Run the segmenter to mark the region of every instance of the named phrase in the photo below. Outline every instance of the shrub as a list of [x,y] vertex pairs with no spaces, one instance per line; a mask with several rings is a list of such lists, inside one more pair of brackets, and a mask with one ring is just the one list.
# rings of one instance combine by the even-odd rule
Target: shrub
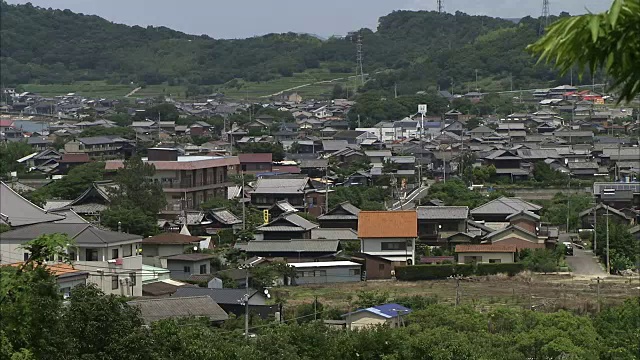
[[453,264],[421,265],[397,267],[395,270],[397,279],[408,281],[425,280],[444,279],[456,275],[464,276],[481,275],[490,275],[504,273],[512,276],[524,270],[524,265],[520,263],[506,263],[488,264],[483,263],[479,264]]

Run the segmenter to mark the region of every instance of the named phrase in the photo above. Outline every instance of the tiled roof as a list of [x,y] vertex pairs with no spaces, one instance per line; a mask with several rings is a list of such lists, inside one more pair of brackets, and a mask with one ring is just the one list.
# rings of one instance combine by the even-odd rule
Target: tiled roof
[[215,210],[211,210],[211,215],[222,224],[231,225],[237,224],[242,222],[242,220],[241,220],[228,210],[224,209],[217,209]]
[[223,321],[228,319],[228,315],[210,296],[195,296],[191,297],[173,297],[144,300],[137,300],[128,302],[129,305],[138,307],[146,324],[163,319],[190,317],[194,316],[199,317],[206,317],[213,321]]
[[185,235],[177,233],[163,233],[151,237],[145,238],[142,241],[143,244],[183,244],[188,245],[192,243],[198,242],[202,240],[201,238],[194,236]]
[[[199,296],[207,296],[214,300],[217,304],[224,304],[237,305],[239,300],[247,293],[246,289],[212,289],[196,287],[180,287],[173,296],[177,298]],[[250,298],[257,295],[262,297],[262,294],[256,290],[252,289],[249,289]]]
[[273,161],[272,158],[272,153],[241,153],[243,154],[238,154],[238,156],[240,163],[270,163]]
[[[8,185],[3,182],[0,182],[0,213],[6,218],[5,222],[7,222],[13,227],[22,226],[47,222],[51,222],[64,219],[62,215],[51,214],[27,200],[23,197],[11,189]],[[3,237],[8,234],[4,233]]]
[[423,220],[440,220],[467,219],[469,216],[469,208],[465,206],[418,206],[417,209],[418,219]]
[[66,153],[62,155],[61,159],[57,162],[64,163],[74,163],[89,162],[90,160],[89,155],[85,153]]
[[265,252],[334,252],[338,251],[339,245],[339,240],[269,240],[257,241],[253,240],[247,244],[246,251],[250,253]]
[[455,253],[480,253],[484,252],[493,253],[499,252],[510,253],[515,253],[517,250],[516,246],[512,245],[486,244],[488,245],[457,245],[455,249]]
[[[193,170],[234,165],[239,165],[238,157],[234,156],[218,157],[211,157],[207,158],[200,156],[201,157],[196,157],[191,161],[187,161],[189,157],[184,157],[185,161],[145,161],[145,163],[154,165],[157,170]],[[106,162],[105,170],[116,170],[123,167],[124,161],[122,160],[110,160]]]
[[417,237],[417,211],[360,211],[358,219],[358,238],[413,238]]
[[258,194],[293,194],[298,193],[302,194],[309,180],[308,178],[297,178],[291,179],[274,177],[276,178],[261,178],[257,180],[254,191],[251,193]]
[[23,240],[30,240],[44,234],[59,233],[66,234],[74,240],[77,245],[84,245],[105,246],[109,244],[128,241],[142,240],[142,236],[119,232],[110,231],[100,229],[92,225],[84,223],[80,224],[74,223],[43,223],[22,227],[17,229],[2,233],[2,239]]
[[539,211],[542,207],[523,200],[519,198],[515,198],[501,197],[471,210],[471,215],[480,214],[508,214],[508,215],[519,212],[523,210],[532,211]]
[[317,228],[311,230],[311,239],[321,239],[344,240],[358,240],[357,232],[350,228]]
[[[53,275],[59,278],[74,276],[88,276],[88,272],[75,269],[72,265],[64,263],[53,263],[51,264],[45,264],[44,267]],[[23,263],[14,263],[7,266],[18,267],[23,265]]]

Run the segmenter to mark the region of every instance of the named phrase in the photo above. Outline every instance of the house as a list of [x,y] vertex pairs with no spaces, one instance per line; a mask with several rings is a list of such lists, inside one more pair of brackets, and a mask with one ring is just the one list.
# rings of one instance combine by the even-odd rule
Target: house
[[277,202],[281,200],[285,200],[295,208],[300,211],[305,211],[324,203],[324,201],[313,200],[315,197],[311,195],[316,192],[316,190],[308,177],[290,178],[279,177],[262,177],[257,180],[253,191],[250,192],[251,199],[251,203],[259,209],[268,209]]
[[[191,286],[195,286],[197,285],[188,284],[170,279],[168,278],[148,283],[143,283],[142,290],[143,296],[154,297],[164,297],[173,295],[179,287],[184,286],[190,287]],[[162,269],[169,273],[171,273],[166,269]]]
[[524,209],[507,217],[509,224],[505,227],[486,235],[482,244],[512,245],[519,249],[553,248],[557,239],[557,235],[551,238],[549,229],[542,231],[540,220],[540,216]]
[[321,228],[350,228],[354,230],[358,230],[358,214],[360,213],[360,209],[348,202],[343,202],[338,205],[325,214],[321,215],[317,218]]
[[356,261],[364,264],[363,268],[364,270],[364,280],[370,280],[391,279],[393,275],[392,272],[393,268],[393,262],[390,260],[379,256],[366,254],[359,252],[354,253],[352,258]]
[[345,140],[323,140],[322,143],[323,153],[326,154],[330,154],[344,149],[348,147],[349,143]]
[[403,318],[412,312],[412,310],[401,305],[392,303],[361,309],[342,315],[343,318],[346,318],[348,329],[363,329],[382,325],[386,325],[392,327],[400,327],[404,322]]
[[472,137],[479,138],[485,137],[486,136],[490,136],[496,133],[495,132],[494,130],[488,127],[484,126],[479,126],[475,128],[469,131],[468,130],[468,135]]
[[328,159],[300,159],[299,162],[299,166],[301,173],[311,178],[320,178],[326,176],[327,172],[328,164]]
[[[238,172],[239,160],[237,156],[178,156],[178,149],[160,148],[149,148],[148,156],[141,159],[147,164],[154,165],[156,171],[152,179],[156,183],[160,184],[167,201],[167,206],[160,211],[167,216],[171,215],[177,217],[184,209],[188,210],[199,209],[201,204],[213,198],[227,198],[228,189],[235,185],[230,181],[229,176]],[[120,160],[111,160],[106,162],[105,169],[111,173],[124,166],[124,162]]]
[[210,296],[194,296],[192,297],[173,297],[152,299],[136,300],[127,302],[127,304],[140,310],[140,314],[146,325],[148,325],[156,321],[167,319],[195,318],[205,318],[214,323],[220,323],[228,319],[228,315]]
[[379,256],[392,261],[396,264],[410,265],[415,263],[415,241],[417,237],[418,220],[416,211],[361,211],[358,215],[358,237],[360,238],[361,252],[366,254]]
[[196,247],[196,251],[202,238],[194,236],[185,235],[178,233],[162,233],[142,240],[142,248],[143,264],[158,267],[167,268],[167,263],[166,258],[171,256],[184,254],[186,250],[190,250]]
[[73,245],[69,246],[67,251],[75,269],[89,272],[88,282],[96,284],[105,294],[111,294],[127,296],[141,296],[142,274],[142,258],[139,254],[142,238],[137,235],[103,230],[86,223],[49,223],[45,222],[21,227],[2,233],[2,241],[0,245],[0,263],[10,263],[25,259],[30,255],[23,247],[25,243],[42,235],[55,233],[66,234],[73,240]]
[[[66,263],[48,263],[43,265],[55,278],[61,293],[65,299],[69,297],[73,288],[79,285],[86,285],[89,274],[89,272],[75,269],[74,266]],[[9,266],[19,267],[25,264],[22,262],[10,264]]]
[[318,227],[318,225],[311,222],[300,216],[295,213],[285,213],[256,228],[255,231],[255,236],[256,240],[279,240],[302,239],[311,239],[311,230]]
[[272,153],[258,153],[252,154],[246,153],[242,153],[237,155],[238,157],[242,173],[247,174],[252,174],[267,173],[272,171],[272,166],[273,162],[272,157]]
[[349,228],[315,228],[311,230],[311,239],[326,239],[330,240],[351,241],[359,241],[357,235],[357,231],[353,229]]
[[88,154],[84,153],[64,153],[58,161],[59,166],[58,167],[58,172],[62,174],[66,174],[74,167],[80,165],[85,164],[91,161]]
[[245,315],[245,306],[241,304],[240,300],[244,299],[246,294],[248,299],[247,303],[251,314],[256,314],[263,318],[274,315],[280,309],[278,305],[266,305],[267,298],[263,292],[251,288],[227,289],[216,289],[196,287],[179,287],[172,297],[177,298],[199,296],[208,296],[220,306],[223,310],[229,314],[234,314],[239,317]]
[[339,240],[318,240],[315,239],[311,240],[288,240],[250,241],[246,244],[245,251],[249,256],[268,257],[272,258],[275,257],[288,259],[299,262],[304,258],[306,260],[311,260],[324,257],[330,257],[336,255],[342,248]]
[[344,130],[338,132],[333,135],[333,140],[345,140],[348,144],[355,145],[359,145],[365,140],[371,138],[377,138],[371,134],[366,131],[356,130]]
[[108,158],[125,157],[133,154],[135,147],[133,141],[116,136],[97,136],[95,137],[81,137],[66,143],[65,142],[64,149],[66,153],[84,153],[93,158]]
[[525,201],[519,198],[511,197],[502,197],[491,201],[471,210],[470,213],[472,217],[475,221],[494,222],[508,222],[507,217],[511,215],[525,210],[533,213],[538,214],[542,207],[538,205]]
[[630,217],[622,211],[602,203],[600,203],[593,207],[585,210],[578,214],[583,229],[595,229],[596,220],[600,224],[606,221],[608,216],[608,221],[612,223],[622,224],[626,226],[633,226],[635,223],[635,216]]
[[58,208],[52,208],[55,210],[72,210],[83,217],[98,220],[102,211],[106,210],[111,202],[109,193],[115,185],[115,183],[109,180],[93,182],[87,190],[75,199],[67,202],[62,206]]
[[603,203],[618,209],[629,208],[640,208],[640,183],[638,182],[625,183],[605,182],[595,182],[593,186],[593,195],[598,203]]
[[556,131],[552,134],[557,138],[565,141],[570,144],[583,144],[588,143],[590,144],[594,142],[594,133],[590,131],[563,130],[559,131]]
[[192,275],[207,275],[211,274],[211,268],[210,261],[217,256],[211,254],[195,253],[189,253],[185,254],[174,255],[166,257],[167,270],[168,268],[171,272],[171,278],[178,280],[189,280]]
[[469,217],[469,208],[465,206],[417,206],[418,226],[418,236],[420,241],[433,246],[446,245],[448,237],[458,233],[465,233],[467,230],[467,221]]
[[295,285],[315,284],[337,283],[346,282],[358,282],[362,280],[362,265],[358,263],[350,261],[319,261],[317,262],[311,262],[289,263],[296,271],[296,278],[291,280]]
[[516,246],[512,245],[486,244],[480,245],[456,245],[455,250],[459,264],[478,263],[513,263],[516,259],[515,257],[517,250]]

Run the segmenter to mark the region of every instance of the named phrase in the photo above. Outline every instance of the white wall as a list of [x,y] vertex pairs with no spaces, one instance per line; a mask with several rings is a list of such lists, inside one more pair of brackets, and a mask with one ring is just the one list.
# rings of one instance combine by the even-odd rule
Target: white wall
[[458,253],[458,263],[462,264],[465,263],[465,257],[480,257],[482,260],[479,262],[485,263],[489,263],[493,259],[498,259],[502,263],[514,263],[514,253]]

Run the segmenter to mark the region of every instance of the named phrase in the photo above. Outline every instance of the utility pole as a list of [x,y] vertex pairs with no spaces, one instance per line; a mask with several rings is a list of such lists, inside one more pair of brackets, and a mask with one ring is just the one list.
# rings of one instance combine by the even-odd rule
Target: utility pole
[[314,298],[314,320],[317,320],[317,294]]
[[326,215],[329,211],[329,187],[328,168],[329,168],[328,163],[327,166],[325,168],[325,213]]
[[244,177],[244,172],[241,173],[241,177],[242,183],[241,192],[242,212],[242,229],[246,231],[246,218],[245,201],[245,197],[244,190],[245,186]]
[[606,260],[607,274],[610,274],[610,265],[609,246],[609,215],[610,217],[609,211],[609,207],[605,204],[606,208],[606,256]]
[[601,304],[600,297],[600,284],[601,278],[599,277],[598,276],[596,280],[597,282],[596,288],[597,290],[597,313],[600,313],[600,308]]
[[597,251],[597,201],[595,202],[594,213],[594,236],[593,249],[594,255]]
[[478,69],[475,69],[475,79],[476,87],[476,91],[479,91],[478,82]]
[[456,307],[459,306],[460,302],[460,278],[458,275],[456,278],[456,292],[455,305]]
[[444,0],[437,0],[437,9],[438,13],[444,13]]
[[397,90],[397,83],[395,83],[394,86],[394,98],[397,98],[398,97]]
[[246,270],[245,279],[245,292],[246,290],[245,299],[245,339],[249,339],[249,285],[249,269],[248,267],[244,270]]

